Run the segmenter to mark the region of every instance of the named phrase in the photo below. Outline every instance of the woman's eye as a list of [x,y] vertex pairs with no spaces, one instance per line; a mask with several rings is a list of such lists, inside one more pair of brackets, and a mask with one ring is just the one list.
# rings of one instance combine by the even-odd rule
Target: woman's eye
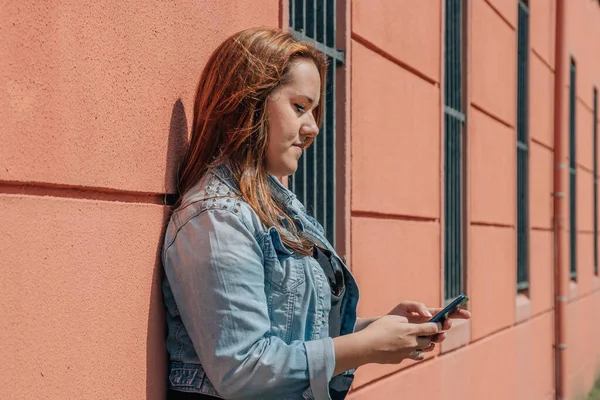
[[298,112],[304,113],[303,112],[305,111],[304,107],[298,104],[294,104],[294,105]]

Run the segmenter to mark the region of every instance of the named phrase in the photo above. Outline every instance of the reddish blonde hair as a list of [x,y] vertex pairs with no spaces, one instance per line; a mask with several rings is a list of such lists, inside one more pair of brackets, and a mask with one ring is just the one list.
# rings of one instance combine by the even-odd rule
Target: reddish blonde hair
[[[197,88],[194,105],[194,115],[190,142],[182,162],[178,181],[179,203],[183,194],[201,179],[210,168],[227,162],[244,199],[254,210],[265,225],[276,227],[287,247],[301,254],[311,254],[312,245],[299,235],[294,223],[283,205],[279,204],[271,194],[266,167],[266,155],[268,143],[268,122],[266,110],[267,97],[278,86],[287,82],[294,62],[301,58],[312,60],[318,68],[321,79],[321,99],[324,91],[327,66],[327,58],[309,43],[297,40],[289,33],[280,30],[262,29],[249,29],[237,33],[228,38],[213,52],[203,71]],[[322,122],[322,102],[313,110],[319,127]],[[285,228],[280,216],[287,220]]]

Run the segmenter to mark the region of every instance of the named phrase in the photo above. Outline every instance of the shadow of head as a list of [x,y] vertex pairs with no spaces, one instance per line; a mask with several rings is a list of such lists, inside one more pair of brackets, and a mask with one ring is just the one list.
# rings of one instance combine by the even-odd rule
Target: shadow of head
[[183,154],[187,144],[188,136],[188,124],[184,106],[181,99],[177,99],[173,106],[170,123],[167,147],[167,154],[165,180],[165,189],[166,199],[165,204],[172,205],[176,197],[178,172]]
[[165,345],[166,329],[165,315],[166,311],[162,299],[161,283],[163,276],[163,270],[161,257],[163,241],[167,223],[171,212],[171,205],[175,202],[177,195],[177,178],[179,165],[188,139],[188,125],[184,106],[180,98],[173,105],[167,141],[165,180],[164,188],[163,227],[158,243],[152,281],[148,317],[147,338],[146,399],[165,399],[167,387],[168,358]]

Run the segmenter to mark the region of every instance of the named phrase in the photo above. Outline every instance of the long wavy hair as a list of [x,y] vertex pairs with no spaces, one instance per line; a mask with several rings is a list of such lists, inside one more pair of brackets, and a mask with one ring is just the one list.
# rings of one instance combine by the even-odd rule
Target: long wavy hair
[[[267,98],[276,87],[289,81],[291,68],[298,59],[311,59],[318,68],[321,80],[321,99],[324,91],[327,66],[327,58],[309,43],[297,40],[289,33],[280,30],[262,29],[249,29],[237,33],[226,39],[211,55],[201,75],[195,97],[193,123],[190,141],[179,170],[178,187],[179,198],[174,207],[179,207],[183,195],[206,174],[208,170],[226,162],[243,198],[253,209],[266,226],[273,226],[278,230],[285,245],[299,254],[311,254],[312,244],[299,233],[285,206],[278,203],[272,194],[269,186],[266,159],[268,143],[268,121],[266,109]],[[322,101],[314,110],[315,119],[320,127],[322,121]]]

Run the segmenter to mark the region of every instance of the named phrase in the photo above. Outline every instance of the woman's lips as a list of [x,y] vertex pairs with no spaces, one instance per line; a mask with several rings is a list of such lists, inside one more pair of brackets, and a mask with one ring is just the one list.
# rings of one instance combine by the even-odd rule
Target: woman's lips
[[298,150],[299,153],[302,153],[303,149],[303,145],[299,144],[293,144],[292,147]]

